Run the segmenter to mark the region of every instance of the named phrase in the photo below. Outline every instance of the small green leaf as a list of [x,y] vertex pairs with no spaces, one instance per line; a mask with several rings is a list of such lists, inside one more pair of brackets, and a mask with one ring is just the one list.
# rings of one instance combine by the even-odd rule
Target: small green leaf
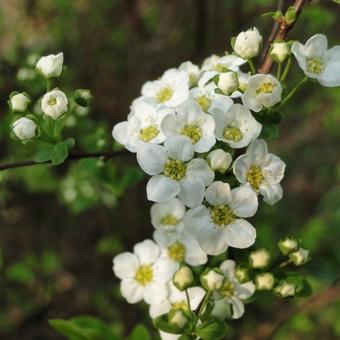
[[53,165],[58,165],[64,162],[68,156],[68,148],[66,143],[64,142],[60,142],[54,146],[51,155],[51,160]]
[[53,148],[51,147],[40,150],[40,151],[37,152],[34,158],[35,161],[39,163],[44,163],[50,160],[51,160],[51,154],[53,150]]
[[49,320],[49,324],[56,330],[70,339],[79,340],[93,340],[88,333],[79,326],[74,323],[71,321],[64,320],[60,319],[51,319],[53,320]]
[[184,332],[181,329],[173,325],[169,324],[167,319],[167,315],[162,315],[153,320],[154,326],[158,329],[163,331],[167,333],[176,334],[181,334]]
[[203,340],[215,340],[222,339],[227,333],[228,328],[226,323],[219,321],[215,320],[212,320],[204,322],[203,323],[196,327],[196,335],[200,337]]
[[272,140],[278,138],[279,134],[279,131],[278,126],[272,123],[264,123],[262,127],[262,131],[260,137],[265,139],[268,140]]
[[151,340],[151,338],[148,331],[144,325],[140,324],[138,325],[136,325],[132,331],[129,337],[129,340]]
[[23,283],[26,284],[31,282],[35,279],[35,275],[33,270],[32,269],[27,263],[23,262],[19,262],[14,264],[7,268],[6,273],[6,275],[7,279],[13,282]]

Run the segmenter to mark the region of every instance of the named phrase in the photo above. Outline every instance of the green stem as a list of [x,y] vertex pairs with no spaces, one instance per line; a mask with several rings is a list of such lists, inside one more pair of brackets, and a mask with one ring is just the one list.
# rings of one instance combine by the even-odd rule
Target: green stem
[[252,59],[249,59],[247,60],[251,70],[252,74],[256,74],[256,68]]
[[283,81],[285,81],[286,78],[290,69],[292,63],[292,59],[290,56],[285,67],[284,71],[280,80]]
[[185,291],[188,307],[190,312],[192,310],[191,307],[190,300],[188,292],[188,289],[185,289]]
[[201,305],[196,318],[195,325],[196,325],[202,314],[207,304],[212,293],[210,290],[209,292],[207,292]]
[[292,263],[292,260],[290,259],[288,260],[284,262],[283,262],[276,267],[281,268],[282,268],[286,266],[291,263]]
[[51,91],[52,86],[52,82],[51,79],[47,79],[46,82],[46,88],[47,92]]
[[282,63],[278,63],[277,74],[277,75],[276,77],[279,81],[281,76],[282,70]]
[[280,105],[278,109],[279,109],[289,101],[294,95],[302,84],[304,84],[308,79],[308,77],[304,76],[291,90],[283,100],[282,100]]

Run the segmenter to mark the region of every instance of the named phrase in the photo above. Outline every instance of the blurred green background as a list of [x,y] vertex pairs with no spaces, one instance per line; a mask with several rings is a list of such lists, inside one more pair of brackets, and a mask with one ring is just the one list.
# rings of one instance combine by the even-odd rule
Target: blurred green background
[[[145,194],[146,178],[136,166],[135,157],[131,155],[109,160],[84,160],[65,164],[55,169],[44,165],[0,172],[0,338],[8,340],[61,339],[48,325],[47,320],[87,314],[97,316],[111,325],[118,338],[124,339],[136,323],[143,323],[152,331],[146,305],[128,305],[120,296],[117,282],[112,273],[112,257],[119,252],[132,249],[133,244],[151,236],[153,229],[149,220],[149,206]],[[68,68],[59,86],[67,92],[71,88],[90,88],[96,98],[91,112],[79,110],[68,121],[69,135],[77,139],[76,149],[84,151],[111,150],[113,146],[111,131],[113,124],[125,119],[131,101],[138,96],[142,82],[159,77],[164,70],[188,60],[201,63],[204,57],[230,50],[229,39],[241,30],[256,26],[266,38],[272,24],[270,17],[261,18],[262,14],[276,9],[276,1],[262,0],[189,0],[184,1],[138,0],[0,0],[0,117],[0,157],[2,161],[32,158],[33,150],[9,139],[9,124],[11,120],[6,103],[9,93],[13,90],[29,89],[33,98],[45,90],[32,68],[36,59],[32,53],[43,55],[63,51]],[[312,260],[301,270],[314,287],[313,296],[305,300],[291,301],[275,299],[269,294],[258,295],[253,303],[247,307],[245,317],[231,324],[229,339],[340,339],[340,296],[339,279],[340,257],[340,161],[340,89],[328,89],[309,82],[282,112],[285,118],[280,127],[280,136],[269,148],[287,163],[283,200],[272,207],[263,204],[253,221],[259,233],[255,247],[264,246],[274,250],[280,237],[290,233],[304,238],[304,246],[312,251]],[[327,34],[331,46],[340,43],[340,7],[330,0],[312,1],[290,34],[290,38],[304,41],[314,33]],[[292,84],[302,76],[296,65],[290,75]]]

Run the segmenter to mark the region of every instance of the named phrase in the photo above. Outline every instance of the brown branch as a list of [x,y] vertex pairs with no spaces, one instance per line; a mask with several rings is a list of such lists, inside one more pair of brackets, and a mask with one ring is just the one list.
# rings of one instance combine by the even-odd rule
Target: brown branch
[[[127,150],[122,150],[118,151],[98,152],[71,153],[65,161],[75,160],[89,158],[102,158],[105,160],[120,156],[131,155]],[[24,167],[37,165],[42,164],[51,164],[51,161],[39,162],[38,162],[34,160],[21,160],[23,161],[8,162],[0,163],[0,171],[4,170]]]
[[[288,33],[292,28],[300,15],[302,11],[304,6],[308,4],[312,0],[295,0],[295,2],[293,5],[296,11],[296,20],[292,23],[288,23],[284,17],[278,19],[278,22],[275,22],[272,31],[267,41],[266,45],[268,48],[266,55],[259,70],[260,73],[270,73],[273,63],[273,61],[270,56],[269,51],[270,46],[274,40],[285,40]],[[272,32],[276,32],[275,34]]]

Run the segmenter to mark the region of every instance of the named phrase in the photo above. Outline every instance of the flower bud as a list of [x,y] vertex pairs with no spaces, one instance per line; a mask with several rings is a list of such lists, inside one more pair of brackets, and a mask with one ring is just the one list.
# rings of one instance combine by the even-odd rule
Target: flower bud
[[36,131],[37,127],[36,123],[32,120],[28,118],[24,117],[22,117],[15,121],[12,126],[13,126],[13,131],[17,138],[21,140],[26,140],[34,138],[36,135]]
[[285,280],[281,280],[278,286],[276,286],[274,290],[277,295],[284,298],[291,296],[294,296],[296,292],[296,286],[292,283],[289,282]]
[[222,271],[217,268],[211,269],[207,268],[202,274],[200,279],[201,281],[202,286],[208,291],[216,290],[221,288],[223,286],[224,280],[224,276],[222,272]]
[[89,89],[77,89],[75,93],[74,99],[77,104],[82,107],[89,107],[93,99],[93,97]]
[[292,25],[296,20],[297,16],[297,11],[295,7],[293,6],[289,6],[284,16],[285,20],[288,25]]
[[223,173],[227,172],[226,171],[229,167],[232,162],[232,157],[230,153],[228,153],[221,149],[216,149],[209,153],[207,157],[208,164],[209,164],[211,169],[218,172]]
[[256,289],[259,290],[270,290],[273,288],[274,284],[274,276],[270,273],[263,273],[256,275],[255,279]]
[[309,251],[306,249],[300,247],[298,250],[289,254],[289,257],[296,266],[299,266],[305,264],[310,258]]
[[188,266],[182,266],[175,274],[173,278],[173,283],[177,289],[178,288],[181,291],[183,291],[192,285],[192,284],[194,280],[193,274],[191,270]]
[[290,54],[290,48],[288,44],[286,42],[282,41],[283,42],[275,42],[273,43],[270,51],[270,55],[273,60],[278,63],[283,63]]
[[253,268],[262,268],[266,267],[269,263],[270,259],[270,255],[268,251],[265,249],[260,249],[250,253],[249,258],[250,266]]
[[298,240],[295,238],[289,237],[287,237],[279,241],[278,246],[280,250],[283,255],[287,255],[292,252],[298,249],[299,243],[298,245]]
[[236,267],[235,271],[235,275],[237,279],[240,283],[243,283],[249,281],[249,273],[247,268],[243,267]]
[[68,111],[68,100],[65,94],[61,91],[57,89],[55,89],[45,94],[42,99],[41,106],[42,111],[45,115],[49,116],[54,119],[58,118]]
[[239,86],[239,82],[238,80],[237,73],[231,71],[229,72],[220,73],[217,80],[216,84],[223,94],[228,95],[237,90]]
[[189,320],[187,316],[185,314],[182,309],[173,309],[169,312],[168,319],[169,324],[170,324],[177,327],[181,329],[184,329],[187,324],[188,324]]
[[236,53],[242,58],[245,59],[249,59],[257,55],[259,51],[261,42],[262,42],[262,36],[260,35],[258,30],[254,27],[253,29],[250,29],[245,32],[241,32],[236,38],[234,41],[233,48]]
[[63,53],[60,53],[56,55],[50,54],[52,55],[45,56],[40,58],[36,65],[36,68],[37,72],[47,79],[54,77],[58,77],[61,75],[63,66]]
[[28,95],[24,92],[20,93],[16,92],[13,92],[10,96],[9,104],[12,111],[13,112],[24,112],[27,110],[29,103],[30,105],[31,100]]

